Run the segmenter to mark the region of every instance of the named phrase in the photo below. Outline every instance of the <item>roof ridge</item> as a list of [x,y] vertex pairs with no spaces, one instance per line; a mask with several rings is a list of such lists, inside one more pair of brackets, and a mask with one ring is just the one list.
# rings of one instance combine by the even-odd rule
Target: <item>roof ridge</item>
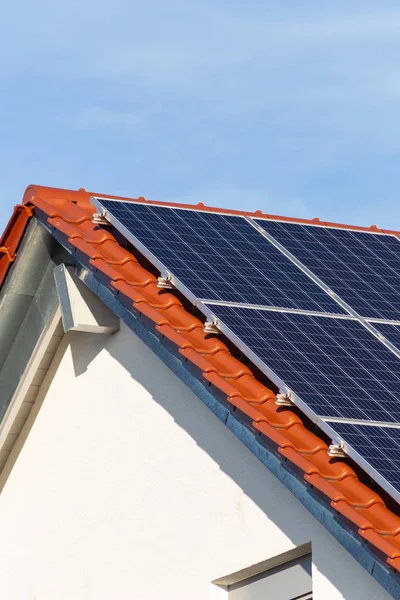
[[76,194],[77,198],[75,201],[79,203],[79,198],[82,202],[84,196],[90,204],[90,198],[95,197],[112,200],[118,200],[128,202],[141,202],[147,204],[184,209],[188,209],[232,215],[251,217],[257,219],[275,220],[316,226],[331,227],[342,229],[348,229],[356,231],[361,231],[387,234],[400,235],[400,231],[381,228],[374,224],[368,227],[334,222],[322,220],[318,217],[310,219],[290,217],[268,213],[263,213],[260,209],[253,211],[245,211],[205,205],[203,202],[192,204],[154,200],[146,199],[143,195],[135,198],[105,194],[101,194],[94,192],[87,192],[83,187],[76,191],[42,186],[36,186],[32,185],[27,188],[24,197],[24,203],[28,202],[32,200],[32,196],[37,195],[43,198],[48,197],[71,197]]
[[[57,230],[57,235],[74,253],[80,263],[107,278],[108,286],[117,294],[124,305],[143,314],[159,333],[179,348],[178,352],[198,371],[199,377],[208,382],[238,416],[242,415],[251,429],[300,473],[305,483],[319,491],[325,502],[348,522],[379,554],[383,554],[388,565],[400,572],[400,517],[387,507],[382,497],[359,479],[348,462],[328,457],[325,440],[311,431],[295,411],[287,409],[283,411],[274,403],[275,394],[259,380],[245,364],[233,355],[222,340],[204,333],[202,321],[186,310],[174,292],[159,289],[156,284],[156,277],[141,264],[137,257],[121,246],[111,233],[92,223],[90,216],[94,211],[90,201],[90,194],[82,190],[76,192],[51,188],[29,188],[25,193],[24,205],[30,207],[27,214],[32,215],[31,207],[36,209],[36,216],[50,228]],[[14,219],[15,211],[7,230],[20,240],[29,218],[23,222]]]

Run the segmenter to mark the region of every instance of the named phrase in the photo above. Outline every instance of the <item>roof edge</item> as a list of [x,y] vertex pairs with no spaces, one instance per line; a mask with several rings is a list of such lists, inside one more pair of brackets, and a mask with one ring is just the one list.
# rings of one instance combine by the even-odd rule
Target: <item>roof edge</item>
[[112,200],[117,200],[131,202],[142,202],[146,204],[180,208],[195,209],[200,211],[221,213],[221,214],[251,217],[257,219],[276,220],[308,225],[321,226],[352,230],[387,234],[400,235],[400,231],[378,228],[375,224],[367,227],[321,220],[317,217],[310,219],[297,218],[267,213],[257,210],[253,212],[222,208],[206,205],[202,202],[195,204],[149,200],[142,196],[136,198],[89,192],[84,188],[73,190],[43,186],[32,184],[26,188],[23,198],[23,205],[31,204],[34,197],[49,198],[55,199],[60,198],[71,201],[83,207],[94,209],[90,202],[92,196]]
[[0,289],[12,264],[16,258],[16,253],[27,226],[29,221],[33,214],[33,207],[19,204],[14,207],[13,213],[0,239]]

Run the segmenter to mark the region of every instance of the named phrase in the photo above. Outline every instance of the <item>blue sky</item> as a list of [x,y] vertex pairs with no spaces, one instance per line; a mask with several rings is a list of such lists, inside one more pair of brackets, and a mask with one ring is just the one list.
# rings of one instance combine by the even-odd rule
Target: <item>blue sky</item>
[[12,2],[3,10],[0,27],[0,230],[29,183],[86,189],[103,193],[189,202],[299,216],[400,229],[399,176],[400,142],[400,6],[398,2],[319,1],[159,0],[84,0],[54,1]]

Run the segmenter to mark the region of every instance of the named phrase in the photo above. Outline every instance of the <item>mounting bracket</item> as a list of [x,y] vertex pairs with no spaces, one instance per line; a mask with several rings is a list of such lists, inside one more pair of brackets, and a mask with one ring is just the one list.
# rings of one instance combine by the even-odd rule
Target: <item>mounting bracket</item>
[[285,393],[278,393],[276,396],[275,400],[275,404],[279,406],[287,406],[291,407],[295,406],[295,404],[292,398],[292,394],[291,392],[287,392]]

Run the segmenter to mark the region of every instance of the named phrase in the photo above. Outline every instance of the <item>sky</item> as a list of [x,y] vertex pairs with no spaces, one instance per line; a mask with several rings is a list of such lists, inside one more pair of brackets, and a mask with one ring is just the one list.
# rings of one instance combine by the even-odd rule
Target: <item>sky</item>
[[37,0],[33,2],[15,0],[3,8],[0,26],[0,231],[4,228],[13,208],[31,183],[126,196],[193,203],[301,217],[400,229],[399,174],[400,148],[400,4],[396,1],[371,1],[255,0],[111,0]]

